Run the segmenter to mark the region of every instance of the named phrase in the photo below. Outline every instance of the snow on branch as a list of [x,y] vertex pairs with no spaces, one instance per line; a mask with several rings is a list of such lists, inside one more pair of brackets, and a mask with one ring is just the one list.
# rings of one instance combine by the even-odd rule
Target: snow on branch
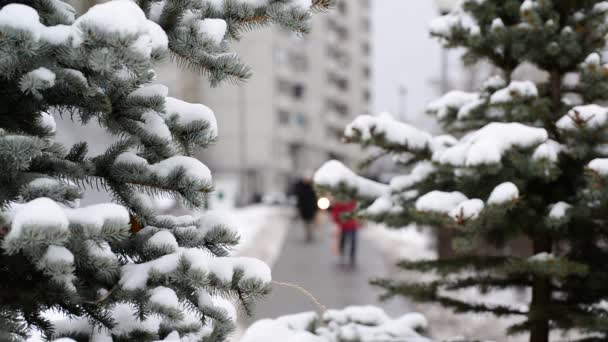
[[473,167],[500,163],[505,153],[515,148],[531,148],[539,145],[548,140],[548,134],[545,129],[532,127],[517,123],[490,123],[479,130],[471,133],[462,138],[457,144],[444,150],[434,153],[433,160],[438,163],[447,165]]
[[608,108],[593,104],[589,105],[579,106],[573,108],[556,123],[558,128],[564,131],[575,131],[579,129],[596,129],[605,126],[608,120]]
[[315,185],[324,191],[324,189],[341,192],[340,189],[346,195],[354,195],[354,197],[360,197],[364,199],[373,200],[386,194],[390,191],[387,185],[373,181],[357,175],[343,164],[335,159],[324,164],[314,175],[314,181]]
[[408,124],[400,122],[394,119],[388,114],[382,114],[378,116],[362,115],[355,119],[345,130],[345,138],[350,142],[357,142],[365,146],[370,145],[374,145],[389,150],[415,152],[423,152],[428,150],[432,142],[432,136],[428,133]]

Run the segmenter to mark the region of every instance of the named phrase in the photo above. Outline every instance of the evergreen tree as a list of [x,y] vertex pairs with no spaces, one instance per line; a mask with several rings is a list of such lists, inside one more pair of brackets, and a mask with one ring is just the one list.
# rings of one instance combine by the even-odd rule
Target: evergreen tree
[[[150,205],[150,196],[172,196],[194,209],[201,208],[213,187],[210,170],[199,160],[189,157],[196,149],[207,147],[218,135],[216,120],[210,108],[168,97],[168,88],[152,83],[155,65],[170,54],[177,62],[208,76],[213,85],[224,79],[243,80],[250,72],[227,47],[243,31],[273,23],[298,33],[307,33],[313,11],[327,8],[330,0],[229,0],[113,1],[96,6],[77,18],[73,8],[61,0],[3,1],[0,5],[0,246],[0,341],[24,341],[34,329],[42,331],[46,339],[68,341],[147,341],[164,339],[174,341],[223,341],[234,329],[234,309],[227,299],[235,299],[248,311],[254,299],[270,290],[270,270],[258,260],[230,257],[227,251],[238,242],[238,234],[215,217],[202,212],[187,216],[159,215]],[[58,115],[85,124],[100,124],[117,139],[102,155],[89,156],[87,141],[65,147],[54,141],[55,119]],[[92,187],[104,188],[113,195],[115,202],[84,207],[78,205],[85,189]],[[67,320],[50,322],[47,312],[65,313]]]
[[[358,117],[345,131],[346,141],[381,150],[380,155],[391,155],[408,170],[406,174],[394,177],[387,186],[358,176],[337,161],[330,161],[318,171],[315,181],[320,191],[360,200],[360,216],[395,227],[402,227],[411,223],[423,224],[458,233],[452,245],[460,253],[456,258],[421,262],[400,262],[401,269],[437,273],[435,281],[423,282],[382,279],[372,281],[387,290],[387,296],[404,295],[422,302],[435,302],[461,313],[491,313],[500,317],[513,317],[518,320],[505,334],[529,333],[531,342],[547,342],[552,331],[573,333],[584,341],[605,341],[608,337],[608,273],[606,240],[608,233],[608,154],[607,147],[608,108],[602,106],[608,99],[608,65],[601,61],[608,31],[608,2],[589,0],[465,0],[455,11],[434,21],[430,32],[449,48],[463,48],[465,62],[487,61],[499,72],[484,83],[479,92],[451,91],[429,105],[428,112],[439,120],[449,135],[435,136],[385,115]],[[527,306],[501,305],[465,300],[456,295],[456,291],[470,288],[486,291],[515,288],[528,290],[532,297]],[[475,251],[482,245],[501,249],[522,235],[530,241],[533,251],[532,257],[518,257],[506,252],[483,255]],[[515,79],[516,72],[524,64],[532,65],[538,70]]]

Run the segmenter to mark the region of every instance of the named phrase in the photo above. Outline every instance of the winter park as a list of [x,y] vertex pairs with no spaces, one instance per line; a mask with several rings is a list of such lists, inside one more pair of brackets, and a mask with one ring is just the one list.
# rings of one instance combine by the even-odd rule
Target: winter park
[[0,342],[535,342],[608,342],[608,0],[7,0],[0,3]]

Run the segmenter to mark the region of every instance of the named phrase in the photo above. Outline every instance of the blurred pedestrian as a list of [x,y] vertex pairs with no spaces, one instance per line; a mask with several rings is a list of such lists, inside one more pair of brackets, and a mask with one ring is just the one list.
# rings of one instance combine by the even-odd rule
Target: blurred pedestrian
[[348,217],[354,212],[357,207],[356,201],[352,201],[350,202],[336,202],[332,204],[331,210],[332,218],[340,230],[339,250],[341,259],[344,260],[347,247],[348,244],[350,248],[349,255],[350,266],[356,266],[357,234],[360,225],[358,221],[352,217]]
[[296,198],[296,206],[298,210],[298,213],[304,225],[306,237],[306,241],[309,242],[313,241],[314,237],[314,233],[313,233],[316,216],[318,211],[317,200],[317,196],[313,186],[312,179],[308,178],[303,178],[294,183],[293,193]]

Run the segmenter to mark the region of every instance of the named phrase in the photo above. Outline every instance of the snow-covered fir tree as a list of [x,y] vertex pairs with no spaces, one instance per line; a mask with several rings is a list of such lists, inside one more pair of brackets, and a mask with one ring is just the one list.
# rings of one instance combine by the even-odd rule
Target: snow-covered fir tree
[[[437,273],[434,281],[422,282],[388,279],[374,280],[375,284],[385,288],[388,296],[404,295],[422,302],[434,302],[461,313],[489,313],[502,317],[511,317],[515,322],[505,334],[529,333],[531,342],[547,342],[553,332],[569,332],[586,341],[605,341],[608,337],[608,243],[608,134],[608,67],[603,58],[608,30],[608,2],[589,0],[465,0],[455,11],[434,21],[430,32],[449,48],[462,48],[467,62],[489,61],[501,72],[486,81],[478,92],[451,91],[429,105],[428,112],[439,120],[449,135],[435,136],[385,115],[359,117],[345,130],[345,139],[349,142],[379,149],[402,163],[407,173],[393,178],[389,184],[382,184],[360,177],[335,160],[329,162],[318,171],[315,182],[321,191],[360,199],[360,216],[398,228],[413,223],[428,225],[458,233],[453,245],[460,254],[457,258],[422,262],[400,262],[401,269]],[[528,305],[495,305],[479,300],[465,300],[457,293],[472,288],[483,290],[524,289],[531,296]],[[492,246],[500,249],[523,235],[534,248],[531,257],[517,257],[505,252],[481,256],[475,252],[479,246]],[[541,82],[513,78],[514,71],[524,64],[533,64],[545,78]]]
[[[42,332],[46,339],[68,341],[224,341],[234,328],[234,308],[228,299],[235,299],[248,311],[254,299],[270,291],[270,269],[259,260],[229,257],[229,248],[238,243],[238,234],[219,219],[201,211],[189,216],[158,215],[150,205],[150,196],[171,196],[194,209],[201,208],[213,186],[211,172],[202,162],[188,155],[214,142],[219,132],[212,109],[169,97],[167,87],[153,83],[155,65],[169,55],[179,63],[208,76],[213,84],[225,79],[240,80],[248,77],[249,70],[227,46],[244,31],[273,23],[298,33],[307,33],[313,12],[330,6],[329,0],[281,0],[113,1],[95,6],[79,17],[71,6],[60,0],[6,1],[0,4],[0,290],[0,341],[24,341],[34,330]],[[55,142],[55,117],[103,127],[117,139],[102,155],[89,155],[86,142],[66,147]],[[85,189],[92,187],[104,188],[113,195],[115,202],[82,207],[78,205]],[[47,320],[47,312],[63,313],[67,319],[54,322]]]

